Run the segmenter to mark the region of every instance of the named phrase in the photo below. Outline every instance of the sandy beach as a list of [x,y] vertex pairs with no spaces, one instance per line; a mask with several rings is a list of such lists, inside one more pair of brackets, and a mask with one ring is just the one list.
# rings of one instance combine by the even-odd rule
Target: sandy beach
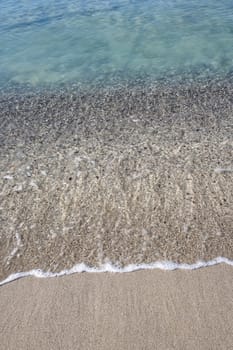
[[233,120],[232,79],[228,79],[154,83],[139,82],[134,86],[126,85],[115,88],[80,91],[71,90],[30,92],[10,92],[0,94],[2,127],[0,133],[0,225],[0,281],[14,273],[34,269],[55,272],[70,268],[82,262],[91,267],[98,267],[108,262],[120,266],[167,261],[192,264],[199,260],[208,261],[220,256],[233,260],[233,238],[232,133]]
[[221,350],[232,349],[233,337],[233,300],[232,296],[233,284],[233,267],[222,264],[212,267],[189,271],[166,271],[158,270],[119,274],[104,273],[98,274],[83,273],[64,277],[43,279],[37,278],[24,278],[5,285],[0,288],[0,335],[1,341],[0,348],[9,350],[22,349],[52,349],[115,350],[122,349],[155,350],[186,349]]
[[169,0],[60,0],[20,1],[4,0],[0,6],[0,350],[233,350],[233,1]]
[[[57,273],[81,264],[95,269],[111,263],[120,270],[132,264],[139,265],[170,261],[176,263],[194,264],[199,261],[209,262],[219,256],[233,261],[233,239],[232,132],[233,120],[232,81],[228,79],[220,81],[206,81],[173,85],[148,85],[82,93],[63,92],[57,93],[3,93],[0,98],[2,126],[0,136],[0,282],[14,273],[40,269],[46,272]],[[232,349],[233,339],[233,267],[222,264],[193,271],[177,271],[148,270],[129,273],[79,273],[58,278],[23,278],[0,287],[0,349],[40,349],[120,350],[124,349],[153,350],[187,349],[220,350]]]

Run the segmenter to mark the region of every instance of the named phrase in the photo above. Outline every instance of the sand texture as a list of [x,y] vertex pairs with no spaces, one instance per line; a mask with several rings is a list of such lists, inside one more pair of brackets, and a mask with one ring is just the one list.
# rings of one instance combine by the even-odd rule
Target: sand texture
[[12,273],[40,268],[46,271],[60,271],[82,262],[90,266],[98,266],[109,261],[121,265],[147,263],[162,260],[170,260],[177,262],[194,263],[198,260],[208,260],[220,256],[233,259],[233,101],[233,83],[229,80],[161,85],[127,86],[103,90],[24,93],[6,93],[1,95],[0,166],[0,280]]
[[71,350],[75,349],[86,350],[122,350],[126,349],[145,350],[168,350],[172,349],[183,350],[232,350],[233,338],[233,268],[224,264],[215,266],[191,271],[164,271],[158,270],[119,274],[102,273],[98,274],[83,273],[64,277],[43,279],[29,278],[21,279],[5,285],[0,288],[0,348],[6,350],[24,349],[53,350],[62,349]]

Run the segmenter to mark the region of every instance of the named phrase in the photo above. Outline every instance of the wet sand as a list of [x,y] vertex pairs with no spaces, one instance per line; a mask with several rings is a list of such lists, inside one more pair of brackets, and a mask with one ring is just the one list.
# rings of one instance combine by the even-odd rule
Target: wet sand
[[233,86],[231,78],[213,81],[184,82],[173,84],[146,84],[85,91],[53,91],[27,92],[12,91],[1,93],[0,170],[0,280],[15,272],[41,268],[45,271],[60,271],[82,262],[90,266],[98,266],[109,261],[121,266],[167,260],[182,263],[194,263],[198,260],[209,260],[220,256],[233,259],[233,140],[232,136],[233,122]]
[[42,279],[32,278],[26,278],[18,280],[0,287],[0,330],[1,348],[10,350],[21,349],[58,349],[109,350],[128,349],[163,350],[167,349],[212,350],[226,350],[232,348],[233,338],[233,304],[232,300],[233,280],[233,268],[224,264],[192,271],[164,271],[158,270],[119,274],[104,273],[100,274],[90,274],[86,273],[63,277]]

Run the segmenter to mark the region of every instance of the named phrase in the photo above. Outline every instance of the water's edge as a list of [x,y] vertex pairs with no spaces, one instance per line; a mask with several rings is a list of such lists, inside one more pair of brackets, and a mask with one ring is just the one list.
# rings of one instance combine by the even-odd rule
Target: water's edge
[[44,278],[59,277],[76,273],[80,273],[84,272],[95,273],[107,272],[114,273],[123,273],[132,272],[140,270],[151,270],[156,269],[167,270],[171,271],[180,269],[181,270],[195,270],[200,268],[207,267],[219,264],[224,263],[228,265],[233,266],[233,260],[223,257],[215,257],[217,258],[207,261],[197,261],[195,264],[177,263],[170,261],[157,261],[153,263],[147,264],[130,264],[123,267],[119,267],[110,263],[105,263],[98,267],[90,267],[84,263],[80,263],[75,265],[70,269],[65,269],[59,272],[55,272],[55,273],[43,271],[39,269],[35,269],[28,271],[24,272],[20,272],[9,275],[7,278],[0,282],[0,286],[4,285],[11,282],[24,277],[31,277]]
[[1,213],[0,248],[1,284],[28,275],[56,276],[84,271],[128,271],[156,267],[174,269],[183,267],[172,262],[198,265],[184,265],[191,269],[206,266],[207,262],[220,262],[215,257],[224,257],[233,261],[232,212],[233,205],[232,168],[232,79],[225,79],[221,82],[211,81],[172,85],[141,85],[121,87],[117,90],[95,91],[88,93],[44,93],[28,95],[13,93],[0,96],[3,107],[0,116],[2,123],[0,135],[1,153],[0,157]]

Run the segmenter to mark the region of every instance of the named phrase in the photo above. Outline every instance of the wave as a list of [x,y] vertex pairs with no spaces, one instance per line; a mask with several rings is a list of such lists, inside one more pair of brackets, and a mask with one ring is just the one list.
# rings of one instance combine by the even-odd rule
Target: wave
[[222,263],[233,266],[233,260],[226,258],[222,257],[218,257],[208,261],[198,261],[193,264],[181,263],[177,263],[170,261],[158,261],[153,263],[145,264],[130,264],[123,267],[119,267],[110,263],[105,263],[98,267],[91,267],[83,263],[76,264],[70,269],[65,269],[59,272],[49,272],[43,271],[39,269],[35,269],[28,271],[24,272],[20,272],[9,275],[7,278],[0,282],[0,286],[21,278],[31,276],[39,278],[44,278],[59,277],[76,273],[80,273],[84,272],[95,273],[107,272],[114,273],[120,273],[131,272],[141,270],[150,270],[154,269],[169,270],[178,270],[176,269],[185,270],[193,270],[205,267],[207,267]]

